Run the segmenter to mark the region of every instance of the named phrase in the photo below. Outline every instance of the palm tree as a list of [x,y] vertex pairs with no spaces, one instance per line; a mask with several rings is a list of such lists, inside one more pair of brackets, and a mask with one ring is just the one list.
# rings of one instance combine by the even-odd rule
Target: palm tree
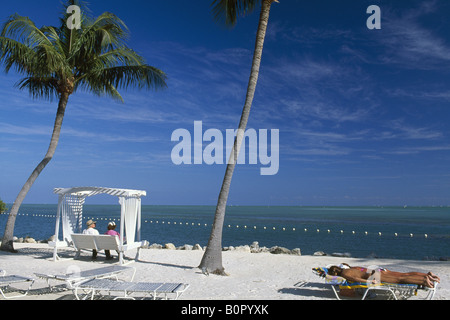
[[5,203],[0,199],[0,214],[2,214],[8,210]]
[[39,175],[53,157],[58,143],[66,107],[70,96],[78,90],[83,90],[99,96],[109,96],[117,100],[124,102],[117,89],[125,89],[131,86],[141,88],[154,89],[166,87],[166,74],[155,67],[147,65],[142,57],[125,44],[129,33],[125,24],[114,14],[106,12],[94,20],[83,13],[88,9],[82,5],[81,28],[68,28],[67,20],[73,16],[67,13],[69,6],[74,5],[80,6],[79,0],[66,1],[59,27],[38,27],[27,17],[12,15],[2,28],[0,36],[0,64],[4,65],[6,74],[12,67],[25,77],[15,85],[20,89],[28,91],[33,98],[43,98],[51,101],[56,97],[59,101],[57,112],[50,144],[44,159],[38,164],[24,185],[11,208],[0,250],[15,252],[12,241],[16,217],[19,209],[28,192]]
[[261,2],[261,10],[259,24],[256,37],[256,41],[250,77],[248,85],[246,98],[233,148],[227,166],[216,208],[214,221],[208,245],[199,267],[210,272],[222,275],[226,275],[225,271],[222,264],[222,234],[227,202],[233,174],[240,150],[244,134],[246,129],[257,84],[262,56],[264,42],[272,3],[278,0],[214,0],[213,5],[213,12],[217,20],[222,20],[229,25],[235,25],[238,16],[244,14],[251,12]]

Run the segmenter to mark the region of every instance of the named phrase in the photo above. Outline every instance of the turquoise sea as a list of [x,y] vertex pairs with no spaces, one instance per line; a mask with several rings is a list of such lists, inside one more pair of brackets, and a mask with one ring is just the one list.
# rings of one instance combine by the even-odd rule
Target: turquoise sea
[[[372,255],[380,258],[421,259],[435,260],[450,256],[450,207],[333,207],[229,206],[227,210],[223,235],[223,246],[235,246],[249,244],[257,240],[260,246],[282,246],[290,249],[300,248],[303,255],[310,255],[317,251],[323,251],[327,253],[350,253],[352,257],[365,257]],[[152,243],[164,244],[170,242],[178,246],[197,243],[203,246],[207,245],[214,216],[215,206],[153,206],[143,205],[142,210],[142,238]],[[47,239],[55,233],[55,218],[57,206],[56,205],[23,205],[16,221],[15,233],[17,237],[29,236],[39,240]],[[84,205],[84,219],[94,219],[98,221],[97,228],[100,232],[105,231],[108,221],[118,221],[120,217],[120,205]],[[0,233],[3,234],[8,215],[4,214],[0,218]]]

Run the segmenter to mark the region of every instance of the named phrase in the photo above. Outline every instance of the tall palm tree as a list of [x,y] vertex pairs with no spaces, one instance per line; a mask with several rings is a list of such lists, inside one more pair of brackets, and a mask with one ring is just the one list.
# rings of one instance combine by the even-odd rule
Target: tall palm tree
[[[15,85],[20,89],[28,91],[33,98],[43,98],[50,101],[57,97],[59,102],[50,145],[44,158],[36,167],[24,185],[11,208],[0,250],[15,252],[12,241],[16,217],[19,209],[28,192],[39,175],[52,158],[57,146],[67,104],[70,96],[79,90],[87,91],[99,96],[109,96],[119,101],[123,100],[117,89],[125,89],[131,86],[141,88],[154,89],[166,87],[166,76],[164,72],[145,63],[144,58],[126,46],[126,42],[129,32],[125,24],[114,14],[106,12],[95,19],[84,14],[87,8],[76,0],[66,1],[59,28],[46,26],[39,28],[27,17],[13,15],[3,26],[0,36],[0,64],[4,65],[6,74],[12,67],[25,77]],[[82,8],[81,21],[81,29],[69,28],[68,19],[72,17],[72,13],[66,13],[70,5],[76,5]]]
[[271,6],[273,2],[279,2],[276,0],[214,0],[212,5],[214,15],[217,20],[222,20],[229,25],[235,25],[239,15],[249,13],[259,4],[261,4],[261,10],[251,71],[244,108],[243,109],[233,149],[230,156],[223,181],[216,208],[214,221],[208,245],[199,267],[213,273],[222,275],[226,275],[225,271],[222,264],[222,234],[229,192],[232,178],[241,147],[242,142],[247,125],[258,79],[265,37],[268,24]]

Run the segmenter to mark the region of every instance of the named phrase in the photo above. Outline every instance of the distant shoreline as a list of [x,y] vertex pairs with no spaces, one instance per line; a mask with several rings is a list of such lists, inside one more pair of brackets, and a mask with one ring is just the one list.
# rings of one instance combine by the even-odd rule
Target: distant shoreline
[[[265,253],[303,256],[301,252],[301,248],[287,248],[280,246],[265,247],[265,246],[260,247],[258,242],[250,244],[231,246],[226,246],[222,248],[222,252],[232,251],[256,254]],[[159,244],[155,243],[150,244],[147,240],[147,244],[141,249],[161,250],[200,251],[204,251],[207,246],[201,246],[198,244],[190,245],[192,244],[185,244],[180,246],[176,246],[172,243]],[[314,254],[306,255],[305,256],[322,256],[346,258],[369,259],[398,259],[396,258],[385,258],[375,255],[371,255],[364,257],[354,257],[351,253],[345,252],[325,252],[318,249]],[[14,237],[14,243],[23,245],[32,244],[45,244],[54,239],[41,240],[37,240],[31,237],[20,238]],[[450,261],[450,256],[445,256],[441,257],[427,257],[420,260],[421,261],[442,261],[440,262]],[[402,259],[404,260],[413,261],[418,259]],[[1,238],[0,243],[1,245]]]

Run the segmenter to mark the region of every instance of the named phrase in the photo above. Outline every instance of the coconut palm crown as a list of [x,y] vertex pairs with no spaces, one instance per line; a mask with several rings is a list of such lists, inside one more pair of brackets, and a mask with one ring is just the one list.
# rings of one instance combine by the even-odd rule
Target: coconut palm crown
[[[130,86],[135,86],[139,88],[157,88],[166,86],[166,77],[163,72],[146,64],[142,57],[126,45],[129,34],[128,29],[122,20],[112,13],[106,12],[94,20],[85,15],[81,14],[81,29],[68,29],[67,22],[71,15],[66,13],[62,16],[60,27],[50,27],[44,26],[39,28],[27,17],[23,17],[16,14],[10,17],[3,27],[0,36],[0,61],[4,66],[6,73],[13,67],[19,73],[26,76],[17,84],[20,89],[27,90],[35,98],[43,98],[50,99],[61,96],[65,92],[71,94],[82,88],[99,96],[105,95],[124,101],[117,89],[124,89]],[[67,6],[79,3],[77,1],[68,1]]]
[[[133,87],[141,89],[156,89],[166,87],[166,76],[164,72],[146,64],[144,58],[127,46],[129,31],[124,22],[112,13],[106,12],[96,18],[87,16],[88,8],[77,0],[71,0],[64,3],[64,10],[58,27],[46,26],[39,28],[29,18],[14,14],[3,25],[0,35],[0,63],[7,74],[11,69],[24,77],[15,85],[20,89],[28,92],[34,98],[41,98],[52,101],[55,97],[59,102],[53,132],[49,148],[44,158],[34,170],[17,197],[11,209],[0,250],[14,251],[12,240],[16,215],[26,195],[41,172],[52,158],[59,140],[60,132],[69,96],[81,89],[99,96],[108,96],[120,101],[124,101],[118,90]],[[69,7],[74,5],[81,9],[78,28],[69,28],[68,20],[74,16]]]

